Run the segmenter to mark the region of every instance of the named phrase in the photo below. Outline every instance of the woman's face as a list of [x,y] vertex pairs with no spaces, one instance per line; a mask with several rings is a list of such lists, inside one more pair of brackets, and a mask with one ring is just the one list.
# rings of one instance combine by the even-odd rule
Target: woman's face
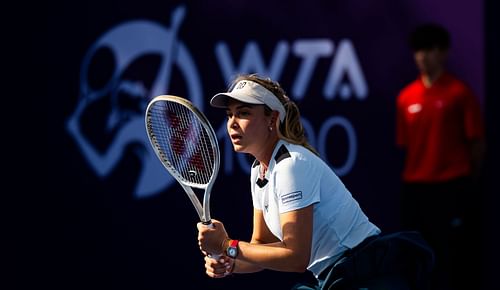
[[244,103],[234,100],[230,100],[226,111],[227,117],[227,130],[235,152],[248,153],[255,156],[261,153],[266,144],[269,140],[271,132],[269,128],[272,123],[272,115],[266,116],[264,105],[253,105]]

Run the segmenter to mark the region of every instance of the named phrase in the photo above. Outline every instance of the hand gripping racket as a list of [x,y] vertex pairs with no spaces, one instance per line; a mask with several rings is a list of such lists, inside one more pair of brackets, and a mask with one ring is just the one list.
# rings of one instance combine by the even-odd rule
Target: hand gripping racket
[[[188,100],[180,97],[169,95],[161,95],[152,99],[146,108],[145,121],[148,138],[157,156],[168,171],[180,184],[190,199],[201,221],[208,226],[212,226],[210,214],[210,198],[211,190],[217,176],[220,164],[220,153],[216,135],[206,116],[200,111]],[[203,201],[201,203],[193,188],[204,189]],[[219,255],[210,255],[216,259]]]

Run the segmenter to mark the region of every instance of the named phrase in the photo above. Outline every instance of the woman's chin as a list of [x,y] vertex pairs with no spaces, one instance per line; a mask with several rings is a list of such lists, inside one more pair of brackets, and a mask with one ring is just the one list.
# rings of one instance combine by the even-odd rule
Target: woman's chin
[[243,153],[245,152],[244,149],[245,147],[240,145],[234,144],[233,145],[233,149],[234,151],[239,153]]

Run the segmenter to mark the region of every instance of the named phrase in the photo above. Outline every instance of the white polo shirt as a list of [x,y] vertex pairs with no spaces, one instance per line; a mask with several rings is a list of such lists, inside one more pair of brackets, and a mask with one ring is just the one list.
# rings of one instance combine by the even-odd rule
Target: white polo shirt
[[259,180],[260,163],[256,160],[252,166],[251,175],[251,186],[253,205],[256,209],[262,210],[266,224],[272,233],[279,239],[283,241],[282,228],[280,221],[280,214],[290,211],[297,210],[314,204],[313,217],[313,229],[311,253],[308,269],[316,276],[334,261],[341,256],[346,249],[355,247],[367,237],[380,233],[380,229],[369,221],[354,198],[331,168],[321,159],[303,146],[291,144],[280,139],[275,148],[267,171],[264,180]]

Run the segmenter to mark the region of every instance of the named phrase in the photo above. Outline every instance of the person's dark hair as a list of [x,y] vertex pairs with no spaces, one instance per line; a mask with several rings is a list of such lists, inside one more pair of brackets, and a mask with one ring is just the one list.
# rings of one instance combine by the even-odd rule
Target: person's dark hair
[[424,50],[436,48],[443,50],[449,49],[450,45],[450,37],[449,32],[442,26],[437,24],[431,23],[427,23],[429,24],[420,25],[411,33],[409,41],[410,46],[413,51]]

